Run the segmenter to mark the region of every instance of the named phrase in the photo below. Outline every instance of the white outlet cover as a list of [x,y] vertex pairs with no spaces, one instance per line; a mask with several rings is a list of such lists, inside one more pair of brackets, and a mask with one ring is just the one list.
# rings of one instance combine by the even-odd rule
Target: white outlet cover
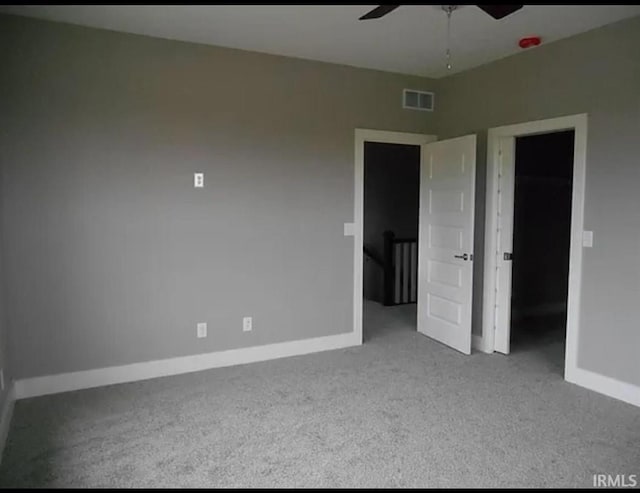
[[585,247],[589,248],[593,247],[593,231],[583,231],[583,247]]
[[207,337],[207,324],[205,323],[198,323],[197,326],[197,337],[199,338],[203,338]]
[[194,187],[197,188],[203,188],[204,186],[204,173],[194,173]]
[[344,236],[355,236],[355,223],[344,223]]
[[243,331],[251,331],[252,329],[252,317],[244,317],[243,320]]

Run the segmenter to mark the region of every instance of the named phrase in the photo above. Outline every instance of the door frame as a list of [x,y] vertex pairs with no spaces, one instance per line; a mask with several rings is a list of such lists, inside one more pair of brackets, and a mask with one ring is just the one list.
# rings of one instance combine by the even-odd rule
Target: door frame
[[[565,380],[574,381],[577,368],[577,352],[579,332],[579,320],[582,268],[587,135],[587,113],[580,114],[498,127],[489,129],[487,147],[487,176],[486,195],[485,244],[482,333],[486,347],[494,351],[504,349],[509,338],[510,327],[506,324],[498,324],[499,311],[496,302],[505,287],[504,280],[501,287],[499,267],[505,262],[502,258],[501,244],[503,240],[499,226],[500,202],[500,165],[515,168],[515,152],[501,152],[502,146],[509,150],[515,149],[515,137],[542,134],[574,129],[574,152],[572,192],[570,252],[567,309],[565,364]],[[513,229],[508,227],[506,233],[512,243]],[[508,201],[513,202],[513,195],[507,190]],[[511,283],[508,281],[508,297],[511,293]]]
[[[353,304],[353,330],[356,335],[356,339],[362,344],[363,340],[362,319],[363,311],[363,248],[364,208],[364,156],[365,142],[388,143],[420,146],[437,140],[437,136],[430,134],[423,134],[356,128],[355,133],[354,166],[354,211],[352,231],[354,238],[354,256],[353,277],[354,281]],[[345,233],[347,228],[345,224]]]

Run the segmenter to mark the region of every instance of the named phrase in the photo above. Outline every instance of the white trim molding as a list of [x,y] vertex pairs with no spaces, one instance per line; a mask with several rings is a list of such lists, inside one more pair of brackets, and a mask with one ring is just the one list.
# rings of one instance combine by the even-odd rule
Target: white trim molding
[[640,407],[640,387],[580,368],[575,368],[570,371],[565,373],[565,379],[569,382],[585,388],[628,403]]
[[472,348],[484,353],[494,353],[493,348],[487,346],[485,338],[481,336],[476,334],[472,334]]
[[10,384],[5,400],[3,408],[0,411],[0,463],[1,465],[7,438],[9,433],[11,421],[13,413],[15,398],[15,388],[13,384]]
[[[499,172],[501,164],[501,145],[506,143],[509,148],[517,136],[532,135],[574,129],[574,165],[572,198],[569,284],[567,306],[567,339],[565,359],[565,378],[577,370],[577,354],[579,330],[579,322],[584,216],[584,204],[586,173],[587,113],[555,118],[493,128],[488,130],[486,215],[485,234],[484,294],[483,309],[483,336],[488,347],[508,352],[508,334],[497,333],[496,310],[498,281],[497,270],[500,262],[498,258],[500,240],[498,231],[499,197]],[[514,153],[508,151],[506,159],[514,160]]]
[[358,334],[351,332],[342,334],[288,342],[228,350],[210,353],[145,362],[126,365],[23,379],[15,381],[15,398],[19,399],[109,385],[143,380],[236,365],[276,359],[350,347],[360,345],[361,340]]
[[354,168],[354,254],[353,277],[354,281],[353,306],[353,328],[361,344],[363,340],[362,325],[363,297],[363,241],[364,213],[364,154],[365,142],[388,143],[420,146],[420,145],[436,141],[437,137],[433,135],[355,128]]

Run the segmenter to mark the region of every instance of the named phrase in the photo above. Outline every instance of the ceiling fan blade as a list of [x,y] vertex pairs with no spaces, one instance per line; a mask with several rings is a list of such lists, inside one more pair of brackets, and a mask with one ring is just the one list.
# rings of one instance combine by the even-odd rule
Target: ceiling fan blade
[[359,18],[359,20],[363,20],[376,19],[382,17],[386,15],[400,6],[401,5],[381,5],[364,15]]
[[501,19],[509,15],[522,8],[524,5],[476,5],[481,9],[495,19]]

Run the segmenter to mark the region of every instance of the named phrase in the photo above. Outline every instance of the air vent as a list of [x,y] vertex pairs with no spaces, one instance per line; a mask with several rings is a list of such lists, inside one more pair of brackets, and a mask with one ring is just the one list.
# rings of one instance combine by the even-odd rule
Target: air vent
[[433,111],[434,107],[434,93],[430,92],[420,91],[408,89],[404,89],[403,94],[403,108],[424,111]]

